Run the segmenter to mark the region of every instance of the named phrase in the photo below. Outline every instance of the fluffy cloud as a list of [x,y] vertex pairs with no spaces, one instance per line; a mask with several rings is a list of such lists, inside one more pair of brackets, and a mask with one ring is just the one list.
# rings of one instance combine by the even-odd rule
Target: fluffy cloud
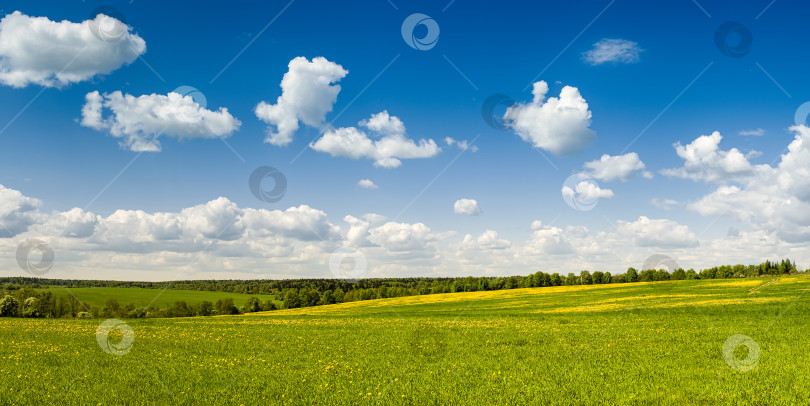
[[357,182],[357,186],[361,188],[372,190],[375,190],[379,188],[372,180],[368,179],[361,179],[361,180]]
[[[86,103],[83,107],[81,125],[100,131],[105,131],[117,138],[122,138],[121,146],[134,151],[161,151],[161,146],[158,138],[165,135],[180,139],[228,137],[241,126],[241,122],[235,118],[224,108],[214,111],[208,110],[201,106],[190,96],[185,96],[172,92],[165,95],[151,94],[137,97],[117,91],[109,94],[101,94],[96,91],[86,94]],[[104,109],[108,109],[112,114],[104,118]]]
[[526,245],[526,250],[529,255],[561,255],[574,253],[574,248],[569,241],[564,230],[556,227],[548,226],[543,225],[540,221],[534,221],[531,226],[533,232],[530,239]]
[[481,211],[476,200],[472,199],[458,199],[454,204],[453,209],[455,214],[477,215],[481,214]]
[[565,198],[581,202],[592,202],[601,199],[610,199],[614,197],[614,192],[609,189],[603,189],[593,182],[589,182],[584,180],[576,184],[574,188],[566,185],[562,187],[562,194]]
[[354,247],[370,245],[367,239],[370,226],[370,222],[355,217],[350,215],[346,215],[343,220],[350,226],[349,230],[346,233],[346,245]]
[[472,235],[468,234],[464,237],[460,247],[461,250],[503,250],[511,247],[512,245],[510,241],[504,239],[500,239],[497,232],[492,230],[487,230],[477,237],[473,237]]
[[83,210],[79,208],[74,208],[68,211],[54,214],[48,223],[54,228],[53,234],[71,238],[85,238],[91,236],[95,231],[95,226],[99,223],[100,217],[92,213]]
[[681,248],[694,247],[699,245],[697,238],[686,225],[681,225],[674,221],[666,219],[650,219],[644,216],[640,216],[636,221],[632,222],[618,221],[618,230],[632,239],[635,245],[642,247],[673,248]]
[[534,83],[532,93],[534,97],[531,102],[518,104],[507,109],[503,118],[507,125],[513,129],[523,140],[531,143],[534,147],[546,150],[556,155],[569,155],[577,153],[595,141],[596,135],[590,128],[592,114],[585,99],[580,94],[578,89],[567,85],[561,90],[559,98],[552,97],[545,99],[549,89],[545,80]]
[[388,254],[399,256],[432,255],[435,250],[434,242],[441,240],[444,236],[433,233],[429,227],[422,223],[410,224],[406,223],[388,222],[380,226],[369,230],[369,235],[368,240],[384,248]]
[[606,63],[622,63],[626,64],[639,62],[640,58],[640,53],[643,51],[636,42],[620,39],[609,39],[605,38],[593,44],[593,48],[583,54],[585,61],[592,65],[598,65]]
[[244,215],[241,221],[246,229],[251,231],[250,235],[260,237],[270,235],[276,235],[303,241],[320,241],[337,239],[341,230],[329,222],[326,213],[320,210],[312,208],[306,205],[296,207],[291,207],[284,211],[278,210],[269,211],[264,209],[244,209]]
[[257,117],[270,125],[265,142],[280,146],[289,144],[293,140],[293,135],[299,128],[299,121],[309,126],[318,127],[324,123],[326,114],[331,111],[341,89],[337,83],[349,73],[343,67],[322,57],[313,58],[311,62],[304,57],[296,57],[288,63],[288,72],[284,74],[281,84],[282,95],[277,98],[276,105],[261,101],[254,110]]
[[636,171],[643,171],[641,175],[647,178],[653,177],[651,173],[644,171],[645,165],[639,158],[636,153],[632,152],[624,155],[616,156],[612,156],[605,154],[598,160],[591,161],[584,164],[586,170],[584,174],[595,179],[602,181],[609,181],[620,180],[623,182],[630,180]]
[[25,196],[20,192],[0,185],[0,237],[13,237],[23,232],[27,231],[30,226],[38,221],[40,217],[39,209],[43,203],[39,200]]
[[742,180],[753,176],[755,169],[764,167],[762,166],[756,167],[751,165],[746,156],[736,148],[725,151],[719,149],[719,144],[723,137],[716,131],[709,135],[702,135],[686,146],[676,143],[674,146],[679,157],[684,160],[684,165],[680,168],[666,169],[661,171],[663,175],[713,183],[723,183]]
[[356,159],[365,158],[374,160],[374,166],[388,168],[395,168],[401,165],[401,159],[430,158],[441,152],[435,141],[422,139],[417,143],[405,135],[405,126],[398,117],[389,115],[387,111],[382,112],[372,115],[370,119],[359,121],[359,126],[366,128],[381,137],[374,141],[365,132],[355,127],[340,128],[327,130],[322,137],[309,145],[314,150],[327,153],[333,156],[341,156]]
[[[754,263],[768,257],[791,257],[804,264],[810,256],[810,248],[800,239],[810,223],[806,215],[810,208],[799,206],[802,187],[810,182],[801,168],[810,167],[810,130],[798,129],[799,134],[781,163],[767,178],[740,186],[722,186],[717,189],[730,195],[708,215],[729,215],[744,212],[757,229],[701,242],[684,226],[670,220],[641,217],[634,221],[617,223],[618,231],[593,231],[581,226],[556,227],[536,221],[523,237],[505,238],[492,229],[451,240],[452,231],[436,232],[424,223],[393,222],[378,214],[345,215],[340,226],[331,223],[325,212],[305,205],[279,210],[243,208],[223,197],[173,212],[147,212],[140,210],[121,210],[102,216],[76,208],[62,212],[40,213],[41,201],[0,186],[0,219],[14,231],[0,235],[0,250],[13,253],[21,239],[42,238],[56,250],[59,263],[48,277],[112,279],[279,278],[332,277],[328,265],[331,254],[340,246],[356,247],[368,258],[368,277],[415,276],[511,275],[537,271],[567,273],[583,269],[622,272],[630,266],[639,268],[651,253],[664,253],[686,268],[728,263]],[[0,257],[0,268],[9,276],[22,273],[12,256]],[[780,236],[798,237],[795,242],[785,242]],[[761,201],[764,194],[775,193],[772,200]],[[734,198],[751,204],[733,205]]]
[[740,185],[721,185],[713,192],[692,203],[688,207],[705,216],[726,216],[748,224],[759,230],[776,234],[781,238],[790,242],[803,242],[810,241],[810,129],[804,126],[795,126],[791,128],[795,135],[794,140],[789,144],[787,153],[783,154],[778,166],[759,165],[750,177],[744,178]]
[[[14,87],[24,87],[30,84],[36,84],[49,87],[59,87],[78,82],[89,80],[98,74],[108,74],[124,65],[132,62],[146,51],[145,41],[120,22],[102,14],[97,15],[94,20],[89,20],[77,23],[66,21],[56,22],[44,17],[31,17],[16,11],[0,19],[0,83]],[[98,30],[109,29],[115,31],[116,38],[103,40],[93,33],[93,29]]]

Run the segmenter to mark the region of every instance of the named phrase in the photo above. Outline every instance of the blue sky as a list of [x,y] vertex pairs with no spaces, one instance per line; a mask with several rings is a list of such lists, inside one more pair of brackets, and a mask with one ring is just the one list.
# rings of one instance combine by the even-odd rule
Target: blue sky
[[[82,24],[100,5],[112,6],[126,16],[127,35],[144,41],[145,51],[119,61],[117,68],[67,83],[0,83],[0,185],[40,202],[34,218],[18,209],[20,196],[9,197],[4,219],[11,224],[24,217],[25,226],[7,233],[4,275],[25,274],[14,261],[14,249],[26,238],[45,238],[58,254],[49,276],[171,279],[174,261],[214,265],[181,267],[181,276],[250,277],[329,276],[328,259],[338,245],[360,250],[370,258],[366,276],[528,273],[543,268],[567,273],[566,265],[618,272],[660,252],[695,267],[792,255],[801,262],[805,239],[803,232],[780,235],[780,225],[806,226],[777,203],[770,218],[761,207],[732,208],[702,199],[727,186],[753,192],[762,190],[768,176],[783,179],[790,176],[771,173],[795,136],[794,113],[810,96],[805,71],[808,57],[802,3],[761,1],[737,4],[715,1],[653,3],[640,1],[590,2],[363,2],[352,6],[308,1],[153,4],[137,0],[133,2],[5,2],[0,12]],[[164,239],[130,238],[133,249],[122,249],[115,243],[133,236],[110,236],[104,220],[117,210],[176,213],[221,197],[242,209],[285,210],[303,205],[324,212],[336,236],[309,242],[263,229],[267,245],[281,237],[287,256],[258,249],[250,231],[235,241],[199,240],[184,231],[182,248],[161,249]],[[240,124],[222,140],[210,136],[181,140],[162,134],[160,152],[140,152],[120,145],[121,139],[81,124],[86,94],[166,95],[184,84],[204,93],[209,111],[225,108]],[[558,97],[564,86],[576,87],[592,116],[587,126],[597,139],[562,157],[521,138],[518,124],[504,131],[489,127],[480,114],[483,101],[498,92],[524,105],[532,100],[532,83],[545,80],[549,97]],[[276,104],[290,60],[321,57],[349,72],[337,82],[341,89],[320,127],[302,124],[285,146],[264,142],[271,125],[253,113],[258,103]],[[309,147],[331,128],[357,127],[360,121],[384,110],[404,122],[409,140],[433,140],[442,151],[426,158],[406,159],[396,168],[375,167],[373,160],[334,156]],[[613,194],[589,211],[568,207],[560,193],[564,180],[603,155],[618,156],[635,152],[645,167],[625,182],[595,178],[594,183]],[[742,178],[708,160],[690,168],[690,180],[660,171],[685,166],[672,144],[686,145],[716,130],[723,136],[716,153],[737,148],[757,174]],[[271,203],[256,200],[247,186],[251,172],[264,164],[280,169],[289,181],[283,200]],[[430,16],[441,29],[435,48],[413,50],[402,38],[401,25],[414,12]],[[25,48],[56,39],[45,36],[0,45],[0,72],[21,69],[19,65],[54,62]],[[738,21],[754,38],[748,53],[738,59],[724,55],[714,42],[718,27],[726,21]],[[93,216],[87,236],[69,238],[53,218],[76,207]],[[370,238],[350,239],[344,215],[360,218],[369,212],[383,216]],[[607,62],[596,64],[584,55],[604,39],[630,44],[630,54],[609,54]],[[463,238],[485,236],[490,229],[510,246],[463,248]],[[732,244],[726,237],[731,227],[744,232],[736,241],[745,258],[711,249]],[[482,212],[476,215],[454,214],[454,201],[473,198]],[[804,204],[801,185],[785,184],[782,199]],[[99,48],[98,53],[78,57],[116,60],[113,48]],[[465,151],[445,143],[446,137],[475,144]],[[129,266],[104,261],[119,254],[129,256]],[[652,199],[674,199],[668,210],[650,203]],[[745,244],[764,239],[774,242],[748,251]],[[373,180],[376,191],[357,187],[360,179]],[[651,234],[688,234],[682,238],[646,238]],[[786,173],[801,174],[801,168],[785,168]],[[720,180],[705,174],[720,169]],[[641,216],[661,223],[642,224]],[[603,252],[621,252],[606,260]],[[565,128],[551,132],[565,138]],[[101,269],[121,269],[111,276]],[[762,135],[739,135],[757,129]],[[421,222],[430,232],[413,228]],[[6,35],[16,28],[5,24]]]

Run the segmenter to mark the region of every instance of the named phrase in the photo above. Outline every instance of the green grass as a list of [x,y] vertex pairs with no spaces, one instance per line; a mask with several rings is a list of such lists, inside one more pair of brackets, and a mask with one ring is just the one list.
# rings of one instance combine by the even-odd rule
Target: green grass
[[[154,300],[153,305],[162,308],[173,306],[176,301],[184,301],[191,305],[204,301],[209,301],[213,303],[220,299],[228,297],[233,298],[236,306],[243,306],[249,297],[254,296],[263,301],[275,298],[271,295],[256,295],[221,292],[182,290],[166,290],[161,293],[161,289],[127,288],[88,287],[80,288],[68,288],[57,286],[51,286],[47,289],[36,289],[40,291],[48,290],[57,296],[68,296],[72,293],[77,299],[100,307],[104,306],[107,300],[115,297],[121,306],[131,303],[138,307],[144,307],[148,305]],[[282,301],[275,301],[277,306],[281,305]]]
[[[0,319],[0,404],[303,404],[335,405],[356,404],[553,404],[558,405],[603,404],[637,405],[680,404],[790,405],[810,403],[809,301],[810,276],[793,277],[756,289],[773,278],[695,281],[527,289],[438,295],[368,301],[250,315],[184,319],[144,319],[127,321],[136,335],[130,352],[120,357],[103,352],[94,337],[101,320]],[[724,342],[736,333],[750,336],[762,350],[755,367],[746,373],[731,368],[721,355]],[[741,347],[734,354],[745,357]]]

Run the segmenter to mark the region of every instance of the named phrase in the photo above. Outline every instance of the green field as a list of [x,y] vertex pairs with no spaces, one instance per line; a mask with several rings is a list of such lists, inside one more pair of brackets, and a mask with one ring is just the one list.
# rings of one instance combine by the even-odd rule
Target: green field
[[275,301],[273,295],[256,295],[209,291],[175,290],[167,289],[161,293],[161,289],[131,288],[88,287],[74,288],[67,288],[59,286],[51,286],[46,289],[35,289],[39,291],[47,290],[58,296],[67,296],[72,293],[80,301],[89,303],[100,307],[104,306],[108,299],[115,298],[122,306],[131,302],[136,307],[145,307],[151,303],[155,306],[165,308],[170,307],[177,301],[184,301],[191,305],[204,301],[215,302],[220,299],[228,297],[233,298],[236,305],[240,306],[244,304],[248,298],[254,296],[263,301],[272,299],[277,305],[281,305],[282,301]]
[[[616,404],[627,405],[678,404],[792,405],[810,403],[810,302],[810,276],[774,278],[730,279],[539,288],[432,295],[368,301],[246,315],[176,319],[128,319],[135,339],[128,353],[118,356],[103,352],[95,337],[101,320],[0,319],[0,404],[280,404],[399,404],[408,405],[441,404]],[[723,355],[724,342],[738,334],[751,337],[761,352],[748,354],[744,345],[731,350],[731,367]],[[742,373],[740,364],[753,369]],[[121,338],[114,332],[112,343]]]

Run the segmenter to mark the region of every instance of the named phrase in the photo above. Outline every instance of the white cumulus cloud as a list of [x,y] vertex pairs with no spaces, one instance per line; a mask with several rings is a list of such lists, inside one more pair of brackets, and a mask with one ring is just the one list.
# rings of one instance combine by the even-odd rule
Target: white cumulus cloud
[[[192,96],[185,96],[172,92],[165,95],[154,94],[135,96],[116,91],[110,94],[94,91],[86,95],[86,102],[82,109],[81,125],[100,131],[105,131],[117,138],[122,138],[121,146],[134,151],[161,151],[161,146],[158,140],[159,136],[168,136],[180,139],[228,137],[241,126],[241,122],[230,114],[226,107],[215,111],[206,109],[193,100]],[[112,113],[104,118],[105,109]]]
[[358,187],[366,189],[375,190],[379,188],[372,180],[368,179],[361,179],[357,184]]
[[481,211],[476,200],[472,199],[458,199],[454,204],[453,209],[455,214],[477,215],[481,214]]
[[92,34],[93,25],[110,24],[121,25],[121,23],[102,14],[97,15],[94,20],[89,20],[78,23],[67,21],[52,21],[45,17],[32,17],[16,11],[0,19],[0,83],[18,88],[33,84],[49,87],[60,87],[73,83],[89,80],[97,75],[108,74],[124,65],[129,64],[146,51],[146,42],[127,26],[115,40],[105,41]]
[[284,74],[281,83],[282,94],[277,99],[276,104],[272,104],[262,101],[256,106],[254,111],[257,117],[270,125],[265,142],[275,145],[282,146],[291,143],[294,134],[299,128],[299,121],[311,127],[319,127],[324,123],[326,114],[331,111],[341,89],[337,83],[349,73],[343,67],[322,57],[313,58],[311,62],[306,57],[296,57],[288,63],[288,72]]
[[640,247],[679,248],[695,247],[699,245],[697,237],[690,231],[688,227],[671,220],[665,219],[651,219],[641,215],[636,221],[632,222],[618,221],[618,230],[633,240],[634,244]]
[[565,231],[557,227],[543,225],[541,221],[534,221],[531,225],[533,232],[529,241],[526,242],[525,249],[528,254],[533,255],[555,255],[572,254],[575,250],[568,238]]
[[578,152],[594,142],[596,138],[595,132],[590,129],[592,114],[585,99],[581,96],[577,87],[565,86],[561,91],[559,97],[546,98],[549,88],[545,80],[534,83],[532,93],[534,97],[531,102],[518,104],[507,109],[503,118],[507,124],[525,141],[530,142],[534,147],[546,150],[555,155],[570,155]]
[[39,210],[42,205],[41,201],[37,199],[25,196],[20,192],[0,185],[0,236],[5,237],[13,237],[28,230],[31,225],[36,223],[41,217]]
[[796,135],[789,145],[787,153],[783,154],[777,166],[758,165],[752,175],[742,179],[739,185],[719,185],[717,189],[687,206],[705,216],[726,216],[748,224],[756,229],[775,234],[789,242],[810,242],[810,129],[802,125],[789,128]]
[[374,160],[374,166],[386,168],[395,168],[401,165],[401,159],[430,158],[442,151],[432,139],[420,139],[418,143],[406,136],[404,123],[397,117],[389,115],[387,111],[382,112],[372,115],[370,119],[360,121],[358,126],[365,127],[380,138],[372,140],[367,133],[355,127],[345,127],[327,130],[316,142],[310,143],[310,147],[316,151],[328,153],[333,156],[341,156],[353,159],[365,158]]
[[512,245],[510,241],[499,238],[498,233],[493,230],[487,230],[476,238],[469,234],[466,234],[459,248],[461,250],[503,250],[511,247]]
[[428,254],[435,251],[434,241],[435,242],[445,237],[433,233],[429,227],[422,223],[410,224],[406,223],[388,222],[380,226],[369,230],[369,235],[368,240],[384,248],[388,253],[396,255],[411,255]]
[[713,183],[723,183],[731,181],[737,181],[748,178],[754,175],[754,170],[764,166],[752,166],[745,155],[736,148],[726,151],[719,149],[719,144],[723,137],[716,131],[709,135],[702,135],[686,146],[676,143],[674,146],[678,156],[684,160],[684,164],[681,168],[666,169],[661,171],[663,175]]
[[600,181],[610,181],[619,180],[624,182],[630,180],[636,171],[642,171],[642,176],[649,178],[652,176],[649,172],[643,171],[646,167],[635,152],[631,152],[624,155],[616,156],[612,156],[605,154],[598,160],[591,161],[584,164],[586,170],[584,174]]
[[572,200],[585,202],[586,201],[594,201],[600,199],[610,199],[614,197],[614,192],[609,189],[603,189],[595,183],[586,181],[582,181],[577,183],[574,188],[567,186],[563,186],[562,191],[563,196]]

